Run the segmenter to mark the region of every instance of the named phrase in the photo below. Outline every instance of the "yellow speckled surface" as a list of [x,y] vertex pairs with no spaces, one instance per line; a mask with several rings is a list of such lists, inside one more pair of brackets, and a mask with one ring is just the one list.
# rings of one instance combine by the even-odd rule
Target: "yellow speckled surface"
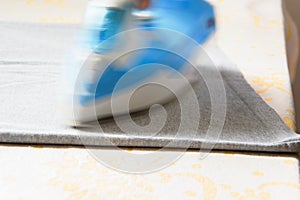
[[[107,168],[100,164],[83,148],[58,148],[15,146],[1,146],[0,147],[0,199],[163,199],[226,199],[246,200],[251,199],[265,200],[272,199],[300,199],[299,164],[297,158],[292,155],[267,155],[227,153],[211,153],[207,158],[200,160],[198,152],[188,152],[179,160],[163,170],[154,173],[142,175],[132,175],[120,173]],[[285,48],[283,25],[283,19],[280,0],[210,0],[216,7],[219,29],[216,37],[219,45],[231,59],[242,71],[246,79],[257,92],[282,118],[289,127],[294,128],[294,113]],[[9,21],[23,21],[47,23],[79,23],[87,0],[0,0],[0,20]],[[132,153],[139,152],[132,149]],[[100,151],[108,151],[104,149]]]
[[[0,179],[0,196],[13,197],[8,199],[42,199],[80,199],[202,199],[206,200],[221,199],[235,199],[239,200],[254,199],[262,200],[275,199],[287,199],[291,200],[300,198],[300,188],[298,170],[298,160],[292,156],[249,155],[225,153],[213,153],[205,159],[199,159],[199,152],[188,152],[179,160],[163,170],[153,173],[141,175],[135,175],[120,173],[105,167],[96,161],[86,150],[78,148],[43,148],[3,146],[0,149],[1,170]],[[139,153],[135,149],[132,153]]]

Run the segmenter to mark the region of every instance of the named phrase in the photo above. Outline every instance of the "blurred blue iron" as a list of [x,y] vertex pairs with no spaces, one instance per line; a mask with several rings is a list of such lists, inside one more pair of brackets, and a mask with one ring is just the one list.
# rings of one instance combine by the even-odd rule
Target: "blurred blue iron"
[[[70,109],[72,125],[77,125],[85,122],[130,112],[134,112],[148,108],[154,104],[165,103],[174,97],[174,93],[181,93],[186,87],[186,83],[177,80],[176,71],[185,76],[190,73],[187,59],[193,56],[196,52],[194,46],[186,43],[185,37],[190,38],[202,46],[215,31],[215,20],[213,6],[202,0],[152,0],[150,7],[146,10],[141,11],[133,8],[131,0],[94,0],[89,2],[86,13],[82,40],[74,51],[66,68],[67,91],[69,99],[68,104]],[[156,84],[145,84],[148,83],[162,83],[163,87]]]

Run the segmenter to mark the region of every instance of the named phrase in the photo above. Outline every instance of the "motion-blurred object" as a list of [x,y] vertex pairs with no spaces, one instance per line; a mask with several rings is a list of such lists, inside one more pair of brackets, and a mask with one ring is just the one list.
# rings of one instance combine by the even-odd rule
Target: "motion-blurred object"
[[105,1],[95,0],[88,3],[82,36],[74,47],[66,66],[66,73],[65,77],[67,88],[67,98],[66,107],[70,107],[67,112],[72,125],[77,125],[83,122],[90,121],[121,114],[134,112],[148,108],[152,105],[167,102],[175,96],[182,93],[191,84],[188,75],[193,69],[189,60],[198,53],[198,48],[207,41],[209,37],[215,30],[215,20],[213,6],[202,0],[197,1],[191,0],[173,0],[171,4],[168,0],[153,0],[149,8],[143,11],[135,9],[131,0],[114,1],[110,0]]

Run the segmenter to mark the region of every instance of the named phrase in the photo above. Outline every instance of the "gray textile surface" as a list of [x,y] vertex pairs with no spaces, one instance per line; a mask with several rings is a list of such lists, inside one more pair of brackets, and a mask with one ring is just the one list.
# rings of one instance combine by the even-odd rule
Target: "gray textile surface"
[[[105,139],[109,139],[119,146],[150,147],[161,147],[171,141],[173,142],[171,147],[180,148],[190,144],[190,148],[200,148],[202,144],[215,144],[214,148],[224,150],[237,150],[279,152],[300,152],[300,136],[288,129],[277,114],[258,96],[246,82],[239,71],[223,70],[221,73],[225,83],[227,99],[227,111],[224,128],[218,140],[204,139],[210,120],[210,101],[207,88],[201,79],[194,86],[199,99],[201,118],[198,132],[194,137],[187,132],[183,137],[175,137],[174,135],[178,127],[180,111],[176,100],[164,106],[169,114],[166,125],[158,135],[152,137],[150,133],[133,133],[125,135],[118,128],[112,119],[101,121],[102,127],[106,134],[100,133],[91,128],[75,129],[63,125],[60,115],[59,99],[60,93],[60,67],[65,55],[72,43],[72,35],[78,27],[71,25],[46,25],[7,23],[1,22],[0,27],[0,137],[0,142],[7,143],[52,144],[77,145],[82,145],[82,142],[89,145],[104,146],[108,145]],[[149,120],[146,112],[133,114],[133,119],[139,124],[147,124]],[[188,100],[189,94],[184,97]]]

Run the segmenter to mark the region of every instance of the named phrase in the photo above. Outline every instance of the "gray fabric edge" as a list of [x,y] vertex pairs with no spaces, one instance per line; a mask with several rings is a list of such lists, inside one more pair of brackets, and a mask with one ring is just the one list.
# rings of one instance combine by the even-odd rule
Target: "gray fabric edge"
[[[299,137],[296,141],[290,141],[278,143],[268,144],[255,144],[232,142],[228,142],[222,141],[215,144],[212,142],[203,142],[203,140],[195,140],[191,142],[190,140],[178,139],[175,141],[171,139],[135,137],[136,138],[123,138],[122,140],[117,136],[113,136],[109,139],[115,144],[115,146],[125,147],[148,148],[146,147],[157,148],[161,148],[161,145],[157,145],[157,141],[167,144],[167,143],[172,142],[172,146],[167,147],[170,148],[180,149],[182,148],[186,149],[186,142],[190,143],[189,149],[202,149],[201,146],[208,146],[213,145],[213,150],[240,151],[250,151],[267,152],[290,153],[300,153]],[[105,142],[106,138],[102,136],[85,136],[73,135],[61,137],[60,135],[55,134],[47,135],[33,134],[29,135],[25,133],[20,134],[12,133],[1,133],[1,143],[6,144],[10,144],[15,143],[19,144],[48,145],[80,146],[84,146],[82,141],[84,141],[87,147],[91,146],[98,147],[113,147],[113,145],[109,145]],[[139,142],[143,139],[143,143]]]

